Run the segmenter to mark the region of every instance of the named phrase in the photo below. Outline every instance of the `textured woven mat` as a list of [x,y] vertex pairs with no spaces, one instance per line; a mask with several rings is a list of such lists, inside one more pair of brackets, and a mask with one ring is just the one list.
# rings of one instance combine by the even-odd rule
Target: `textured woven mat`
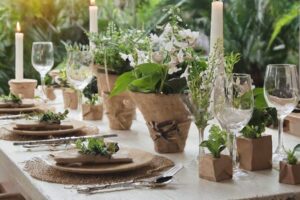
[[70,173],[61,171],[54,168],[48,165],[45,161],[40,158],[35,158],[26,162],[25,165],[24,170],[28,172],[31,176],[39,180],[55,183],[64,184],[82,185],[89,184],[102,184],[115,183],[127,181],[134,179],[145,178],[152,177],[159,174],[162,171],[175,165],[171,160],[160,156],[155,156],[154,158],[148,166],[132,171],[113,174],[95,175],[86,175]]
[[[52,136],[25,136],[12,133],[3,128],[1,128],[0,131],[0,140],[15,141],[19,141],[38,140],[47,139],[56,138]],[[78,136],[91,135],[99,133],[99,131],[97,127],[87,126],[89,127],[86,127],[74,134],[62,135],[56,136],[56,137],[73,136]]]

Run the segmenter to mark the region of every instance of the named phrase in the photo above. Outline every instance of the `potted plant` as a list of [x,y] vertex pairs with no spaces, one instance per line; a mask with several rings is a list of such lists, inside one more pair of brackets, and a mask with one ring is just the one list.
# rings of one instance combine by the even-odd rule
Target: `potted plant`
[[295,155],[296,151],[300,151],[300,144],[299,144],[295,146],[293,150],[289,150],[286,152],[287,156],[287,158],[282,161],[280,161],[280,165],[279,182],[282,183],[289,184],[293,185],[300,184],[300,163],[299,163],[297,158]]
[[156,151],[160,153],[171,153],[182,152],[184,149],[191,122],[190,113],[183,102],[181,97],[183,91],[187,86],[186,79],[182,76],[187,68],[188,62],[193,59],[192,54],[195,50],[196,42],[198,38],[199,34],[188,29],[184,29],[179,26],[181,19],[176,13],[176,8],[172,13],[170,22],[163,26],[162,32],[159,36],[152,34],[150,37],[152,47],[149,58],[144,63],[137,66],[131,71],[125,73],[118,78],[111,94],[113,96],[127,90],[131,91],[130,94],[135,103],[143,115],[148,127],[151,137],[154,142]]
[[[135,105],[126,91],[112,97],[108,97],[115,84],[116,79],[121,75],[133,69],[133,67],[140,63],[142,55],[146,56],[141,50],[149,48],[148,41],[143,31],[137,30],[123,30],[117,27],[112,22],[108,26],[107,31],[96,34],[89,34],[90,39],[95,45],[94,53],[95,73],[97,77],[98,89],[101,93],[104,99],[104,106],[109,119],[110,128],[118,130],[126,130],[130,129],[133,120],[135,116]],[[141,56],[137,60],[137,55]]]
[[45,84],[44,91],[45,94],[48,99],[53,101],[54,100],[56,99],[56,95],[55,95],[54,91],[57,86],[57,85],[51,76],[47,75],[46,76],[44,80]]
[[219,182],[220,181],[227,180],[232,178],[233,170],[232,160],[230,156],[226,155],[222,155],[221,153],[226,147],[227,133],[226,131],[222,131],[218,126],[214,125],[213,125],[210,130],[210,134],[208,138],[209,139],[204,141],[199,145],[206,148],[209,150],[210,154],[206,154],[200,157],[199,164],[199,177],[207,180]]
[[78,96],[75,89],[73,89],[70,85],[67,80],[66,70],[65,69],[61,69],[59,72],[59,74],[56,81],[58,82],[58,83],[62,88],[63,97],[64,107],[65,109],[68,108],[75,110],[77,109],[78,105]]
[[99,96],[98,94],[92,94],[87,96],[87,100],[85,102],[82,106],[82,110],[83,120],[102,120],[103,114],[103,104],[102,100]]

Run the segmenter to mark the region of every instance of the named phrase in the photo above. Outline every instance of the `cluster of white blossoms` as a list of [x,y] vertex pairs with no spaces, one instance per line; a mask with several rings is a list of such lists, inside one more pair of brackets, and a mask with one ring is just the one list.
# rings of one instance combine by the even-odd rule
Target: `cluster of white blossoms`
[[147,52],[136,49],[136,57],[131,54],[128,55],[121,52],[120,55],[123,60],[130,62],[130,66],[134,67],[141,64],[146,63],[152,62],[165,65],[169,67],[168,73],[172,74],[181,70],[179,65],[192,57],[191,56],[188,49],[194,49],[196,46],[201,33],[193,31],[189,29],[182,29],[177,26],[173,26],[169,23],[165,25],[162,33],[159,35],[154,34],[150,34],[150,51]]

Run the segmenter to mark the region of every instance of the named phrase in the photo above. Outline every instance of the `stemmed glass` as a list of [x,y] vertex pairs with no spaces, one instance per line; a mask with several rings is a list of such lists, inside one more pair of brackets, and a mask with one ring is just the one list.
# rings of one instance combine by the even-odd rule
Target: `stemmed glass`
[[254,100],[251,85],[251,79],[250,75],[246,74],[241,74],[235,73],[229,77],[224,79],[224,87],[214,92],[214,110],[215,116],[221,125],[226,125],[226,127],[232,134],[233,132],[232,138],[228,137],[232,143],[229,150],[233,160],[234,170],[234,178],[238,179],[247,175],[248,174],[238,168],[238,162],[236,146],[236,138],[238,134],[248,123],[252,116],[254,104]]
[[92,79],[93,75],[92,71],[93,57],[93,53],[87,50],[73,50],[68,52],[68,56],[66,70],[67,78],[69,83],[77,90],[78,98],[78,105],[77,110],[79,115],[79,119],[83,118],[82,117],[81,109],[82,99],[82,95],[81,95],[85,87],[89,84]]
[[34,42],[32,46],[32,57],[31,57],[33,68],[34,66],[35,70],[39,72],[41,79],[42,94],[42,98],[45,102],[47,98],[44,91],[45,84],[44,80],[47,73],[50,71],[54,64],[54,53],[53,46],[52,42]]
[[269,107],[275,107],[277,110],[277,115],[279,123],[278,134],[278,145],[273,155],[273,163],[276,167],[279,163],[285,156],[285,151],[282,138],[283,124],[284,118],[294,110],[298,102],[299,98],[299,94],[298,75],[297,70],[295,65],[283,64],[269,64],[267,68],[265,76],[264,91],[264,95],[266,100]]

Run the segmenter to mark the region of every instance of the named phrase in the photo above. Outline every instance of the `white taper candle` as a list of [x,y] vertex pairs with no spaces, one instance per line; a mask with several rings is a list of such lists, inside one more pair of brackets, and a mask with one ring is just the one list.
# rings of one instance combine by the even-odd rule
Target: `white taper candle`
[[15,34],[15,79],[18,80],[22,80],[24,78],[23,75],[23,41],[24,35],[25,34],[21,33],[21,28],[19,22],[17,24],[17,32]]

